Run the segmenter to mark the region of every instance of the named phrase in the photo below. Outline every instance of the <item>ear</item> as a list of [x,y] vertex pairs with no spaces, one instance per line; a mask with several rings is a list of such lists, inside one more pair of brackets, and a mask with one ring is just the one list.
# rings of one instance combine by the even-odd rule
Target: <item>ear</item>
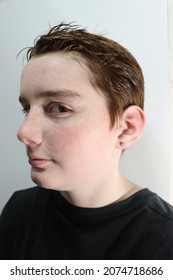
[[127,148],[131,146],[134,142],[138,140],[142,134],[143,133],[146,121],[145,115],[143,111],[140,107],[133,105],[131,106],[130,106],[125,110],[124,111],[122,116],[120,119],[119,131],[118,138],[117,147],[122,150]]

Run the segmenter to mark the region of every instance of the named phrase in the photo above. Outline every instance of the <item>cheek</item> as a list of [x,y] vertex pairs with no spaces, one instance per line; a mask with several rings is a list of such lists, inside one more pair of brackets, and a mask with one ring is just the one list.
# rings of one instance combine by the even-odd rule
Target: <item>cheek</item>
[[52,156],[57,158],[59,161],[63,160],[68,161],[69,165],[73,163],[80,165],[85,164],[91,165],[96,159],[100,160],[105,157],[111,152],[112,153],[111,147],[112,143],[112,138],[111,134],[108,130],[96,127],[88,127],[85,125],[78,126],[58,129],[56,130],[47,137],[47,146]]
[[51,129],[49,134],[48,132],[46,138],[46,143],[49,150],[55,155],[61,155],[67,156],[78,151],[78,150],[81,146],[85,146],[86,138],[87,136],[85,130],[81,127],[76,126],[78,127],[59,128],[52,130]]

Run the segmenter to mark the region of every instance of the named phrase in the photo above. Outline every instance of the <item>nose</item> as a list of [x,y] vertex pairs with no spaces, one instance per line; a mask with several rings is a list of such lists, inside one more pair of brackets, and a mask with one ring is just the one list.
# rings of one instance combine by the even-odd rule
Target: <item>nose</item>
[[17,138],[23,143],[28,146],[33,145],[37,145],[41,144],[42,140],[42,131],[41,118],[35,113],[29,112],[20,128],[19,129],[17,133]]

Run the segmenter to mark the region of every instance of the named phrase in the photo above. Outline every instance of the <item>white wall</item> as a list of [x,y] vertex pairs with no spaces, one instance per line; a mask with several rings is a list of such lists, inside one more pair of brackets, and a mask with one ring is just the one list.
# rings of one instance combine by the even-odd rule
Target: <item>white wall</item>
[[31,46],[35,37],[49,29],[49,24],[52,25],[56,24],[60,21],[75,21],[83,26],[87,27],[90,32],[105,32],[107,36],[119,42],[131,51],[137,59],[143,70],[146,83],[146,101],[145,110],[147,117],[148,123],[143,136],[140,141],[127,151],[122,158],[121,167],[124,173],[133,181],[158,193],[167,200],[169,200],[169,179],[170,175],[169,166],[169,102],[168,79],[168,58],[167,35],[167,4],[165,0],[109,0],[105,1],[95,0],[23,0],[0,0],[0,97],[1,102],[0,111],[0,147],[1,151],[0,174],[0,210],[15,190],[29,187],[35,185],[30,179],[30,170],[25,153],[24,147],[16,138],[16,132],[23,118],[18,100],[20,74],[23,62],[23,54],[16,60],[16,56],[23,47]]

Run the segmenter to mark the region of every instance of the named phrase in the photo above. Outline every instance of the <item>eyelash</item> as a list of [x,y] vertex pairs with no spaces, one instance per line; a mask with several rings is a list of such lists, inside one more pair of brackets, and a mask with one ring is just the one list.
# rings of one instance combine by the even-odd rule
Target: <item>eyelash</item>
[[[50,105],[46,106],[45,111],[49,113],[56,114],[64,114],[69,112],[72,111],[72,110],[63,105],[56,103],[52,103],[54,104],[48,104]],[[29,105],[28,107],[24,107],[22,110],[22,112],[23,112],[25,116],[27,116],[30,110],[30,109]],[[59,107],[59,112],[54,111],[56,112],[53,111],[53,109],[52,111],[53,107]]]
[[23,110],[22,111],[25,116],[27,116],[29,112],[30,107],[29,109],[29,107],[25,107],[21,109]]
[[[47,111],[51,113],[53,113],[57,114],[55,113],[61,113],[59,114],[64,113],[71,111],[70,109],[63,105],[56,103],[52,103],[54,104],[50,104],[48,107],[48,110]],[[51,109],[54,107],[59,107],[59,112],[55,112],[57,111],[53,112],[53,109],[52,112],[50,112],[50,108]]]

